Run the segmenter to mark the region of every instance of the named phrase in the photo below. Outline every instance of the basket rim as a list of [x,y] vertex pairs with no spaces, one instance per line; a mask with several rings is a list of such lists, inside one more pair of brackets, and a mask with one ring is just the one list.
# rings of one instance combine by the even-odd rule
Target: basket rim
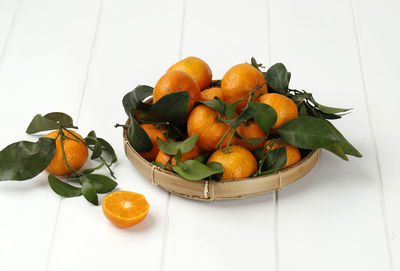
[[[197,182],[201,181],[206,182],[219,182],[217,183],[226,182],[234,182],[247,181],[252,180],[263,179],[267,176],[280,175],[278,174],[284,173],[291,170],[296,167],[304,163],[317,152],[320,152],[321,149],[310,150],[310,152],[304,157],[294,164],[284,169],[268,174],[255,177],[249,177],[238,179],[216,180],[206,180],[192,181],[184,178],[176,173],[163,169],[151,163],[141,156],[131,145],[127,137],[127,128],[123,128],[123,134],[124,144],[129,147],[132,152],[141,160],[150,167],[155,167],[161,172],[172,176],[177,177],[184,181],[191,182]],[[125,123],[125,125],[129,125],[130,121],[130,117]]]

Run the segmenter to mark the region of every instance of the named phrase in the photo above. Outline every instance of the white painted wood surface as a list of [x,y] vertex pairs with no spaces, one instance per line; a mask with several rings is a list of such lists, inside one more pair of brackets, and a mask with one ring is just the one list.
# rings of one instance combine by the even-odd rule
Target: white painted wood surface
[[[0,270],[210,270],[400,270],[400,198],[398,144],[400,130],[396,124],[400,111],[397,105],[400,65],[399,2],[394,0],[286,1],[271,0],[257,1],[212,1],[176,0],[172,1],[86,0],[53,1],[41,0],[0,0],[0,121],[2,126],[0,149],[17,140],[36,140],[24,133],[29,120],[37,113],[63,111],[72,115],[84,135],[92,129],[113,144],[119,157],[115,170],[120,189],[144,193],[151,205],[149,216],[140,224],[128,230],[116,229],[104,217],[100,207],[94,207],[81,198],[61,199],[48,188],[46,173],[26,182],[0,182]],[[321,103],[354,108],[353,113],[334,123],[365,156],[347,163],[324,151],[318,165],[308,176],[278,192],[242,200],[208,203],[192,201],[171,195],[144,179],[124,156],[121,131],[112,126],[127,119],[121,104],[122,96],[138,84],[153,85],[171,64],[188,55],[199,56],[210,64],[215,78],[220,78],[231,65],[246,61],[253,56],[267,65],[282,61],[292,73],[292,86],[312,91]]]

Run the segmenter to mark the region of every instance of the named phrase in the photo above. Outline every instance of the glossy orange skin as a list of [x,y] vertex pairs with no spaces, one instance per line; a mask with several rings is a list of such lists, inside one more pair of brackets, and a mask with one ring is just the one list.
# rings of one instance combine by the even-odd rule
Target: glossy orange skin
[[155,125],[151,124],[141,124],[140,126],[143,128],[149,137],[153,145],[153,148],[148,152],[144,152],[138,153],[148,161],[154,161],[159,151],[159,149],[157,143],[157,137],[158,137],[163,140],[167,140],[166,136],[163,134],[161,130],[156,128]]
[[143,220],[147,216],[149,209],[149,204],[143,195],[134,192],[126,191],[117,191],[107,195],[103,200],[102,205],[103,212],[107,219],[116,226],[120,228],[127,228],[137,224]]
[[194,102],[200,100],[200,90],[198,85],[192,77],[186,73],[178,70],[168,72],[160,78],[155,87],[153,91],[153,101],[156,102],[161,98],[166,95],[174,92],[187,91],[189,95],[188,113],[192,110]]
[[[263,131],[261,129],[257,124],[255,121],[251,120],[251,121],[240,123],[242,124],[238,127],[237,132],[240,136],[247,138],[265,138],[267,134]],[[256,145],[252,145],[241,139],[238,139],[238,145],[240,145],[250,150],[257,148],[263,147],[266,141],[267,140],[264,140],[260,143]]]
[[236,112],[239,114],[246,105],[249,95],[255,88],[261,88],[255,94],[256,100],[260,95],[260,93],[267,93],[267,86],[266,81],[261,72],[249,64],[243,63],[234,66],[225,73],[221,82],[222,96],[225,102],[232,103],[240,99],[244,99],[237,105]]
[[[217,144],[221,140],[225,133],[229,130],[230,126],[222,122],[218,121],[219,113],[205,105],[199,105],[195,107],[189,116],[187,123],[188,136],[191,136],[195,134],[200,134],[196,144],[200,150],[205,151],[211,151],[215,150]],[[221,145],[222,147],[227,146],[230,137],[232,133],[232,131],[224,140]],[[235,144],[237,139],[233,137],[231,144]]]
[[[283,169],[289,167],[294,164],[301,160],[301,156],[300,152],[298,148],[285,142],[281,141],[277,140],[272,147],[272,149],[276,149],[279,147],[281,148],[286,147],[286,152],[287,160],[286,164],[281,168]],[[266,150],[268,150],[271,148],[267,145],[269,144],[272,144],[270,139],[266,143]]]
[[[73,169],[78,170],[85,164],[88,158],[88,147],[84,143],[75,141],[64,137],[63,144],[64,149],[67,162]],[[61,145],[61,135],[57,136],[59,132],[58,130],[51,132],[44,137],[49,138],[57,138],[56,143],[56,151],[54,156],[52,160],[48,166],[47,165],[46,171],[54,175],[67,175],[75,172],[72,170],[70,171],[65,163],[64,157]],[[65,136],[75,139],[74,135],[82,139],[82,138],[77,132],[70,130],[62,130]]]
[[276,93],[269,93],[261,96],[258,100],[258,102],[266,104],[272,107],[276,111],[277,115],[277,122],[273,125],[272,129],[278,129],[285,123],[293,119],[298,117],[298,110],[296,104],[289,98],[283,95]]
[[231,146],[229,152],[226,152],[220,149],[216,150],[210,157],[206,163],[216,162],[220,162],[223,168],[223,173],[222,180],[233,179],[239,179],[248,177],[256,172],[257,168],[257,163],[256,159],[252,153],[244,147],[240,146]]
[[[165,169],[172,172],[172,168],[170,167],[176,165],[176,160],[174,155],[172,158],[171,157],[171,156],[165,153],[160,150],[157,156],[155,161],[156,161],[162,164],[167,168]],[[190,160],[200,155],[201,153],[198,147],[195,145],[192,150],[181,155],[181,161],[185,161]],[[168,161],[170,161],[171,166],[166,166]],[[170,157],[171,158],[171,162],[170,159]]]
[[210,84],[212,80],[212,72],[209,66],[206,62],[201,59],[196,57],[190,56],[178,62],[169,68],[168,71],[177,70],[183,71],[191,76],[196,82],[201,90],[207,88]]
[[212,100],[216,97],[220,98],[222,101],[222,89],[217,87],[212,88],[206,89],[201,92],[201,100],[203,101]]

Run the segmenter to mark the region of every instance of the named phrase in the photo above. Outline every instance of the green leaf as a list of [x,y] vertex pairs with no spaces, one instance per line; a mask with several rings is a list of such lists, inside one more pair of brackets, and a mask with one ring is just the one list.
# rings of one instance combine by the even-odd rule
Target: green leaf
[[244,99],[240,99],[231,104],[226,104],[225,113],[224,111],[225,116],[229,119],[233,117],[235,113],[235,112],[237,105]]
[[262,166],[262,175],[269,174],[278,170],[282,168],[286,163],[287,162],[286,147],[280,147],[282,148],[278,148],[268,151],[266,154],[263,165]]
[[72,118],[68,115],[64,113],[60,112],[52,112],[54,113],[49,113],[43,116],[39,114],[38,114],[33,118],[26,131],[26,133],[31,134],[43,131],[54,130],[59,128],[60,124],[65,128],[73,128],[73,122]]
[[84,175],[83,179],[88,182],[95,188],[96,192],[102,194],[110,192],[116,188],[118,184],[118,183],[113,180],[110,178],[104,175],[98,174],[90,174],[85,176]]
[[178,140],[179,140],[183,139],[187,137],[187,128],[186,123],[182,123],[184,124],[171,124],[167,125],[168,132],[167,133],[167,137],[171,139]]
[[179,166],[172,166],[172,169],[178,174],[184,178],[188,180],[201,180],[210,176],[221,173],[223,172],[222,167],[222,165],[220,169],[216,169],[215,165],[210,166],[208,165],[203,164],[198,161],[194,160],[188,160],[182,163],[186,166],[185,170],[183,167]]
[[101,145],[97,138],[95,131],[92,130],[84,140],[90,146],[94,146],[91,157],[92,160],[99,158],[101,155],[103,150]]
[[[354,156],[360,158],[362,157],[362,154],[348,141],[347,140],[333,124],[326,120],[325,121],[328,126],[335,135],[340,138],[340,141],[337,143],[343,151],[346,154]],[[335,146],[328,148],[329,151],[332,151],[333,148],[335,148]],[[342,157],[336,153],[339,157],[344,158]]]
[[265,139],[264,137],[258,138],[247,138],[240,135],[239,133],[235,132],[235,137],[239,138],[243,140],[249,144],[252,145],[257,145],[264,141]]
[[189,95],[187,91],[182,91],[180,92],[176,92],[166,95],[159,99],[156,103],[152,105],[148,112],[149,113],[159,117],[159,119],[168,121],[174,123],[182,123],[187,117],[188,111]]
[[102,138],[97,138],[98,141],[101,145],[103,149],[111,155],[111,163],[115,163],[117,160],[117,156],[115,151],[111,145],[107,141]]
[[124,96],[122,101],[126,114],[129,116],[132,108],[139,109],[138,106],[146,107],[146,104],[143,103],[144,99],[152,95],[153,93],[153,88],[149,86],[143,85],[138,85],[135,89],[130,92],[129,92]]
[[102,147],[100,143],[99,143],[97,139],[98,138],[94,139],[94,147],[91,157],[92,160],[96,159],[100,157],[102,153]]
[[292,120],[288,122],[281,126],[279,130],[279,134],[281,135],[282,139],[290,144],[300,148],[313,150],[319,148],[331,145],[331,144],[339,142],[341,140],[331,129],[325,121],[314,117],[307,117],[299,117]]
[[84,198],[93,204],[96,205],[98,205],[98,198],[95,187],[88,181],[87,180],[83,180],[82,187],[82,191]]
[[335,143],[333,144],[325,147],[323,148],[329,151],[338,156],[344,160],[347,161],[349,160],[347,156],[341,147],[339,143]]
[[251,59],[251,65],[257,69],[259,70],[260,66],[262,68],[264,68],[262,64],[261,63],[257,63],[256,59],[253,57]]
[[238,127],[241,123],[255,117],[258,112],[254,109],[249,107],[244,111],[237,117],[234,119],[229,120],[225,120],[228,124],[234,127]]
[[282,63],[277,63],[275,64],[269,68],[265,75],[268,86],[268,89],[279,93],[283,94],[287,93],[290,79],[290,74]]
[[145,131],[139,124],[134,117],[135,109],[132,109],[131,114],[130,121],[128,129],[128,140],[133,148],[138,152],[146,152],[150,151],[153,147],[153,145],[149,137]]
[[95,131],[93,130],[89,132],[87,136],[88,137],[96,138],[97,140],[97,136]]
[[167,154],[172,155],[176,155],[177,151],[180,150],[182,154],[183,153],[190,152],[188,151],[192,150],[197,141],[199,136],[198,134],[195,134],[183,141],[165,141],[157,137],[157,142],[159,149]]
[[299,108],[299,117],[305,116],[309,116],[307,106],[304,102],[302,103],[301,104]]
[[346,112],[350,110],[351,110],[351,108],[349,109],[340,108],[330,107],[319,104],[317,106],[319,110],[323,112],[323,113],[330,114],[334,114],[339,113]]
[[214,162],[212,162],[208,163],[207,166],[212,169],[219,172],[219,173],[214,174],[208,177],[211,179],[214,180],[221,180],[223,175],[223,168],[221,163],[212,161]]
[[61,196],[66,197],[76,197],[82,195],[82,189],[78,187],[76,187],[64,182],[52,175],[48,175],[48,181],[50,186],[54,192]]
[[55,140],[50,138],[39,138],[38,142],[20,141],[9,145],[0,152],[0,181],[9,180],[25,180],[33,178],[45,169],[51,161],[55,153],[56,149]]
[[205,101],[199,101],[196,103],[200,103],[205,105],[213,109],[222,114],[223,113],[225,112],[226,105],[220,98],[216,97],[214,99]]
[[203,164],[207,162],[208,158],[211,156],[212,152],[205,152],[207,153],[203,153],[198,156],[192,159],[197,161],[199,161],[197,162],[203,163]]
[[265,132],[269,132],[269,131],[275,123],[277,119],[277,115],[275,110],[270,106],[266,104],[262,103],[250,103],[248,108],[253,108],[256,112],[254,119],[261,130]]

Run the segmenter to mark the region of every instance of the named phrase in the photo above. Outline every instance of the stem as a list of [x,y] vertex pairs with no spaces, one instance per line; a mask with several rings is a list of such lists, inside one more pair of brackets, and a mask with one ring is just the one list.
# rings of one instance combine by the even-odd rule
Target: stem
[[[114,173],[110,167],[113,164],[111,163],[112,164],[107,164],[106,160],[101,156],[99,157],[104,164],[105,164],[109,171],[111,176],[115,179],[117,178],[115,176]],[[92,151],[95,149],[93,148],[89,145],[82,139],[75,135],[76,134],[70,133],[81,142],[83,143]]]
[[62,130],[63,130],[62,126],[60,124],[59,133],[60,137],[61,135],[61,147],[64,160],[64,162],[66,165],[69,172],[72,173],[72,171],[78,173],[76,174],[80,175],[80,172],[79,172],[71,166],[68,162],[65,154],[64,145],[64,134]]
[[114,125],[115,128],[122,127],[125,129],[128,129],[129,127],[129,125],[118,124],[118,123]]
[[77,142],[81,142],[81,141],[67,136],[64,134],[64,138],[66,138]]
[[232,140],[237,128],[234,128],[234,129],[230,137],[227,145],[225,149],[225,151],[229,153],[229,147],[232,141]]
[[221,139],[216,146],[216,149],[220,148],[220,146],[225,139],[228,135],[234,128],[232,127],[230,127]]

